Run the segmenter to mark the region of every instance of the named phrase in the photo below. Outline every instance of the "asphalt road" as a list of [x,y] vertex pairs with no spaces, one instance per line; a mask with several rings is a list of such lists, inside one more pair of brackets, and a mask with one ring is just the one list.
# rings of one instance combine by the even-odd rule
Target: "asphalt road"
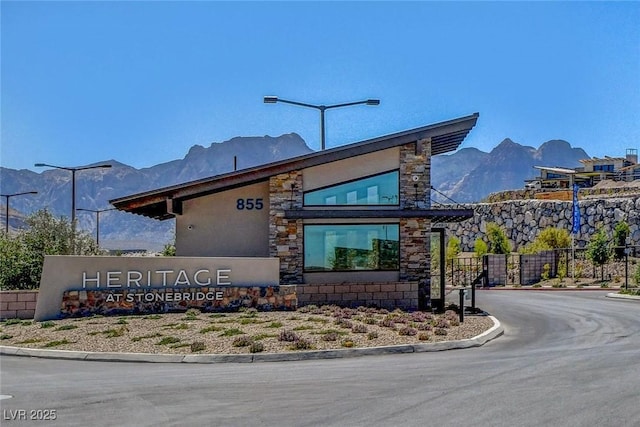
[[[2,426],[36,425],[47,426],[400,426],[640,426],[640,302],[608,299],[602,291],[568,292],[480,291],[477,298],[478,305],[500,319],[506,329],[503,336],[479,348],[441,352],[293,362],[200,365],[85,362],[3,356],[0,362],[0,394],[14,396],[0,401]],[[44,416],[46,410],[55,410],[56,421],[12,420],[24,409],[26,417]]]

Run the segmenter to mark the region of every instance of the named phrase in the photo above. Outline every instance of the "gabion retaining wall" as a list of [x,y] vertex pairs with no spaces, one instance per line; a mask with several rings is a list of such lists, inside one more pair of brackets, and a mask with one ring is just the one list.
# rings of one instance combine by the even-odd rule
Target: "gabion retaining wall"
[[[572,227],[572,202],[545,200],[515,200],[495,203],[466,204],[461,206],[474,209],[475,213],[474,218],[458,223],[452,223],[447,226],[449,236],[454,236],[461,240],[462,251],[473,251],[475,240],[481,238],[486,241],[486,223],[495,222],[505,230],[514,251],[534,241],[539,232],[548,227],[563,228],[570,232]],[[581,214],[580,232],[575,235],[575,245],[577,249],[586,247],[592,235],[601,228],[612,238],[615,225],[624,220],[630,225],[631,245],[640,245],[640,195],[629,198],[590,199],[578,201]]]

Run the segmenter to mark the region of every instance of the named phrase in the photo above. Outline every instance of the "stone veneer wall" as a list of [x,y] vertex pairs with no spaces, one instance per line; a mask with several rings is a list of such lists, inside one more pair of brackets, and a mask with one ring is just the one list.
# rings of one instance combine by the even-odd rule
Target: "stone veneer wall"
[[[299,303],[330,303],[356,305],[374,305],[382,307],[401,307],[409,309],[417,309],[419,295],[426,296],[426,305],[430,294],[430,280],[429,237],[430,221],[422,218],[402,218],[400,222],[400,277],[401,283],[370,283],[310,285],[298,286]],[[302,220],[289,220],[284,217],[284,210],[302,208],[303,204],[302,184],[303,177],[300,170],[274,176],[270,180],[270,255],[281,259],[280,276],[282,283],[291,284],[303,284],[303,229]],[[422,209],[430,207],[430,179],[431,145],[430,140],[423,140],[416,143],[410,143],[400,147],[400,208],[405,209]]]
[[12,290],[8,291],[0,291],[0,319],[12,319],[16,318],[21,319],[31,319],[34,317],[38,294],[38,290]]
[[419,282],[408,282],[388,283],[360,283],[354,284],[344,283],[297,286],[298,306],[313,304],[319,305],[328,304],[335,304],[341,306],[355,307],[360,306],[374,306],[388,309],[401,308],[407,310],[414,310],[418,308],[418,296]]
[[[571,231],[573,202],[545,200],[517,200],[497,203],[485,203],[461,206],[468,208],[473,208],[475,212],[474,218],[455,224],[447,224],[447,236],[455,236],[461,240],[462,251],[473,251],[475,240],[480,237],[486,241],[486,223],[495,222],[505,230],[514,250],[534,241],[539,232],[548,227],[562,228]],[[612,238],[615,224],[625,220],[630,226],[631,245],[640,245],[640,195],[627,198],[588,199],[578,201],[581,214],[580,232],[575,235],[575,244],[577,248],[586,247],[591,237],[597,230],[602,229]]]
[[288,173],[281,174],[270,178],[269,188],[270,196],[270,206],[269,257],[280,257],[280,279],[283,284],[300,284],[303,280],[303,228],[301,219],[293,220],[284,218],[284,211],[290,209],[301,208],[303,203],[302,194],[302,171],[293,171]]
[[[425,299],[420,307],[430,305],[431,288],[430,279],[430,250],[429,252],[430,242],[428,231],[431,225],[429,220],[422,218],[402,218],[400,222],[400,280],[420,283],[419,289],[415,289],[413,298],[417,300],[419,296]],[[429,140],[423,140],[416,143],[406,144],[400,148],[400,207],[404,209],[422,209],[430,207],[430,188],[431,144]]]

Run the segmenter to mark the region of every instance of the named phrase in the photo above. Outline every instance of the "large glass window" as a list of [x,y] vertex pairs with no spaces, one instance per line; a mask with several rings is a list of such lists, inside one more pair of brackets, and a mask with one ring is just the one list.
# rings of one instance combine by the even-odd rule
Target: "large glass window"
[[365,270],[399,270],[399,224],[372,224],[328,225],[304,225],[304,237],[305,271],[342,271]]
[[310,191],[304,194],[304,206],[345,205],[397,205],[399,199],[398,195],[399,191],[399,171],[392,171],[341,184]]

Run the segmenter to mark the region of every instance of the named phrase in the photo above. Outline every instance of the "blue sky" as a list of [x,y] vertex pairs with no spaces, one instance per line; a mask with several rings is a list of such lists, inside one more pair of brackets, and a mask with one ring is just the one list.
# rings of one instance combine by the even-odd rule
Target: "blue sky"
[[640,148],[640,2],[118,2],[1,2],[1,166],[37,170],[32,164],[40,162],[75,167],[111,158],[140,168],[184,157],[192,144],[208,145],[235,137],[299,133],[313,149],[319,149],[319,111],[283,104],[263,104],[262,97],[268,95],[314,104],[333,104],[379,97],[380,106],[356,106],[326,111],[327,148],[341,145],[474,113],[480,112],[479,123],[462,145],[489,151],[507,137],[519,143],[537,147],[549,139],[563,139],[586,150],[590,156],[624,156],[626,148]]

